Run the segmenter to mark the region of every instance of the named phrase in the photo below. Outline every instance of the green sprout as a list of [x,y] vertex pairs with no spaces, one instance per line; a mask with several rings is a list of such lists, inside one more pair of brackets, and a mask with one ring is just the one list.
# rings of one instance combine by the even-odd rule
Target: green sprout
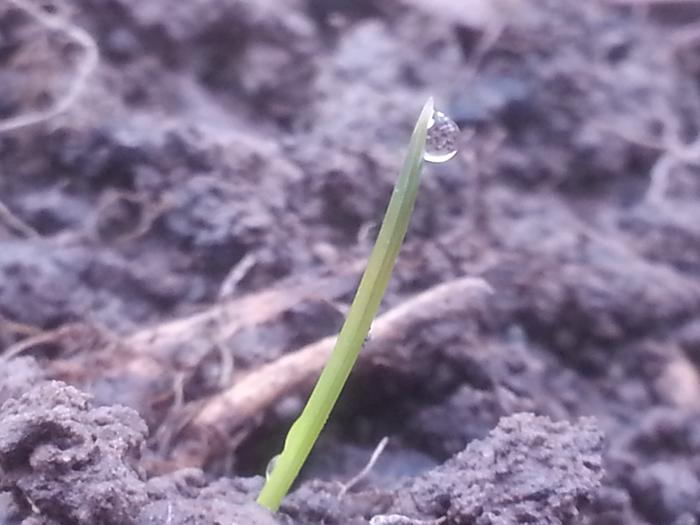
[[406,233],[418,191],[426,144],[427,132],[434,110],[432,97],[423,107],[412,134],[404,163],[394,189],[376,241],[349,311],[330,356],[301,414],[289,430],[282,453],[273,460],[274,465],[257,500],[259,504],[273,511],[278,511],[282,498],[286,495],[301,469],[327,420],[356,361],[388,285],[398,254]]

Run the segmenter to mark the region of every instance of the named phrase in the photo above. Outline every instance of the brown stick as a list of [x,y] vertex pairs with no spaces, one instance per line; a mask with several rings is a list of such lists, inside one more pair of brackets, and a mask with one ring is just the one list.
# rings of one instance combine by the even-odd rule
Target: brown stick
[[[96,328],[92,326],[80,323],[67,324],[53,330],[43,331],[38,330],[31,335],[6,348],[0,356],[0,364],[13,358],[26,351],[36,347],[53,343],[63,346],[63,343],[79,340],[83,338],[88,334],[92,337],[100,337],[104,335]],[[0,324],[2,323],[2,319],[0,319]]]
[[318,299],[331,300],[352,289],[357,268],[352,266],[342,275],[335,275],[328,277],[318,277],[313,280],[269,289],[225,301],[194,315],[140,330],[125,339],[125,344],[139,351],[157,358],[175,346],[197,339],[224,341],[242,329],[269,321],[295,306],[307,300]]
[[[320,372],[335,344],[336,336],[330,336],[322,339],[256,369],[238,381],[230,388],[209,399],[187,427],[186,431],[197,439],[214,433],[223,436],[231,436],[253,417],[261,414],[274,403],[290,393],[307,389]],[[489,285],[481,279],[466,277],[435,286],[398,306],[377,318],[372,329],[372,345],[362,355],[364,359],[392,353],[394,343],[398,343],[410,327],[418,323],[440,318],[453,311],[459,311],[472,301],[474,291],[491,292]],[[180,465],[202,465],[211,452],[212,440],[194,445],[187,443],[174,453]]]
[[[360,269],[360,262],[345,265],[340,274],[329,276],[311,276],[241,297],[226,300],[193,315],[142,329],[120,340],[112,352],[119,352],[118,359],[112,354],[110,359],[105,361],[99,352],[91,354],[97,364],[88,373],[100,374],[97,378],[83,377],[82,381],[89,382],[93,379],[119,381],[128,379],[127,384],[139,386],[140,392],[132,391],[130,397],[141,398],[143,406],[148,406],[156,396],[168,388],[170,378],[174,371],[175,353],[186,355],[187,362],[178,364],[179,370],[187,372],[195,369],[206,356],[241,330],[273,321],[285,312],[305,301],[320,300],[332,301],[353,289]],[[70,380],[65,371],[74,369],[61,360],[56,360],[50,363],[53,378]],[[188,349],[186,353],[178,351],[184,348]]]

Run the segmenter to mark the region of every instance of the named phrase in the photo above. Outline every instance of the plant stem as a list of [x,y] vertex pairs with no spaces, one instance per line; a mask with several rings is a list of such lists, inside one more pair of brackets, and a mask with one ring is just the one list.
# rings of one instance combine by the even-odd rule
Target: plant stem
[[340,332],[333,350],[312,392],[302,413],[289,430],[282,453],[277,458],[274,466],[257,500],[259,504],[275,512],[299,473],[341,392],[361,349],[389,282],[395,262],[406,233],[418,191],[428,124],[433,112],[433,101],[431,97],[424,106],[415,126],[401,172],[396,183],[375,244],[344,324]]

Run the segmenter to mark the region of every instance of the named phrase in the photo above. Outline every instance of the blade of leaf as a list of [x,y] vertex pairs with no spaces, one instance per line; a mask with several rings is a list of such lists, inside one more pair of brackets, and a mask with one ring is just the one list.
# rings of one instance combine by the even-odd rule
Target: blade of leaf
[[433,113],[433,101],[431,97],[424,106],[416,123],[399,177],[396,183],[376,241],[344,324],[340,332],[333,350],[312,392],[302,413],[289,430],[282,453],[278,456],[258,499],[258,503],[275,512],[300,471],[338,398],[361,349],[380,304],[391,276],[395,262],[406,233],[418,191],[425,147],[428,124]]

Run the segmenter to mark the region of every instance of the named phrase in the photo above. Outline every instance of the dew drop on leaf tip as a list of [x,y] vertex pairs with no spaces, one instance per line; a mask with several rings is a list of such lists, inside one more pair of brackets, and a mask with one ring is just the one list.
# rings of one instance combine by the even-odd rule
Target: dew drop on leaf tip
[[460,131],[458,126],[450,117],[439,111],[434,112],[428,124],[426,142],[424,154],[424,160],[433,163],[442,163],[448,161],[456,155],[458,139]]

